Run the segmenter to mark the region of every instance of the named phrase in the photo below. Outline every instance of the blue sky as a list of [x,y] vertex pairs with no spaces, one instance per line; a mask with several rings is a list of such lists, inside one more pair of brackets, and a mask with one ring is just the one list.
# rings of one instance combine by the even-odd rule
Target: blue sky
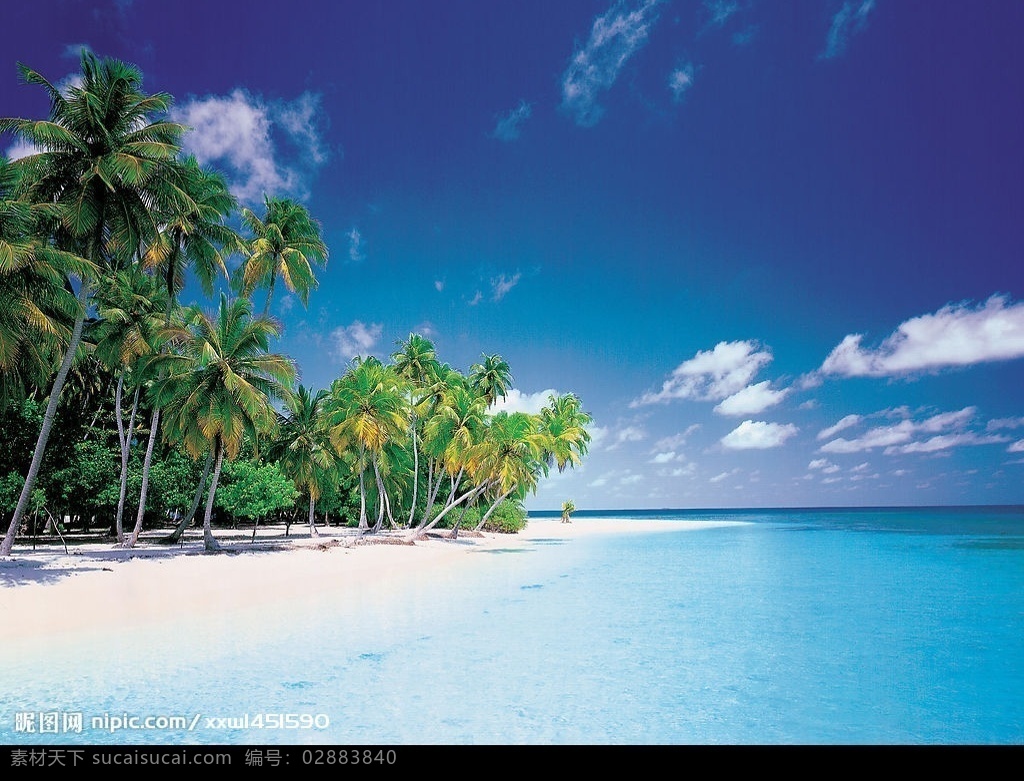
[[[17,83],[18,60],[59,82],[75,73],[80,47],[138,64],[148,89],[175,95],[174,117],[194,127],[187,146],[203,161],[224,171],[241,200],[257,207],[264,192],[301,198],[322,225],[332,255],[306,310],[291,296],[274,300],[285,331],[278,348],[297,358],[305,385],[326,387],[358,353],[387,357],[412,330],[434,339],[442,359],[465,370],[485,352],[504,355],[516,379],[509,407],[535,410],[551,390],[576,392],[595,419],[593,448],[583,467],[548,479],[528,506],[602,508],[1024,503],[1024,58],[1024,3],[891,0],[649,0],[308,2],[193,2],[44,0],[5,8],[7,75],[0,64],[0,116],[41,117],[47,110],[42,91]],[[11,157],[25,152],[8,137],[0,145]]]

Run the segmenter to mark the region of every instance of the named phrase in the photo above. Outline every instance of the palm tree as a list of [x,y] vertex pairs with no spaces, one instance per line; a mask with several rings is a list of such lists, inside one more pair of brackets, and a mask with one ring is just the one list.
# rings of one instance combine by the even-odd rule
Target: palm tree
[[491,421],[483,442],[474,454],[476,472],[485,476],[496,497],[490,507],[480,519],[476,530],[481,530],[499,504],[514,493],[521,494],[535,490],[540,475],[547,471],[543,458],[547,437],[540,428],[539,421],[535,416],[519,412],[509,414],[503,411],[497,414]]
[[57,250],[45,239],[42,224],[49,208],[14,198],[20,172],[5,158],[0,157],[0,410],[10,399],[22,397],[29,389],[46,385],[66,348],[79,307],[74,293],[65,284],[69,276],[83,277],[92,273],[92,265],[78,256]]
[[484,353],[482,363],[472,365],[470,373],[470,384],[478,393],[482,394],[489,408],[494,404],[498,396],[504,399],[512,385],[513,380],[508,363],[498,354],[488,356]]
[[566,466],[578,466],[587,452],[591,436],[585,428],[593,422],[592,416],[582,410],[582,402],[574,393],[558,395],[550,395],[548,405],[541,410],[541,421],[544,432],[548,438],[546,449],[546,459],[548,463],[557,465],[559,472],[563,472]]
[[156,269],[164,281],[167,297],[166,325],[170,324],[170,313],[185,282],[185,270],[192,268],[207,295],[211,295],[216,277],[228,278],[225,258],[233,252],[242,250],[244,245],[239,235],[224,222],[238,205],[220,174],[200,167],[194,157],[189,156],[166,169],[170,196],[160,217],[161,227],[155,239],[146,250],[143,260],[144,267]]
[[[120,491],[114,525],[117,542],[125,543],[122,522],[126,495],[130,446],[139,397],[145,378],[140,359],[156,351],[164,306],[163,291],[158,282],[135,266],[103,277],[100,281],[96,296],[99,319],[90,335],[95,344],[95,356],[116,373],[115,412],[121,456]],[[135,391],[128,428],[124,426],[122,401],[125,382],[130,373],[134,375]],[[143,496],[140,504],[136,528],[140,529],[145,503]],[[147,466],[152,458],[152,446],[155,433],[151,428],[150,445],[147,449]],[[147,469],[143,477],[144,487],[148,481]]]
[[304,206],[292,200],[265,196],[265,214],[261,220],[249,209],[242,209],[242,221],[254,234],[248,245],[249,256],[242,268],[240,284],[242,295],[250,295],[257,286],[265,285],[268,291],[263,315],[268,314],[277,278],[281,277],[289,290],[295,292],[305,306],[310,291],[318,285],[312,268],[314,264],[322,266],[327,262],[328,250],[320,235],[320,227]]
[[[417,435],[417,412],[419,405],[429,402],[430,395],[424,392],[439,368],[435,347],[430,340],[418,334],[411,334],[405,343],[397,342],[401,349],[392,355],[398,375],[408,381],[411,447],[413,456],[413,485],[409,521],[411,527],[413,523],[417,502],[419,465]],[[417,391],[422,393],[421,399],[416,399]]]
[[329,418],[331,441],[339,453],[353,445],[359,450],[356,467],[359,471],[361,502],[359,528],[365,532],[368,528],[366,509],[365,472],[369,465],[373,468],[381,501],[379,514],[383,512],[384,497],[381,486],[379,463],[380,456],[386,444],[403,433],[407,425],[406,403],[399,387],[399,380],[393,369],[385,366],[373,356],[365,359],[356,359],[346,374],[332,385]]
[[571,516],[576,509],[574,503],[571,499],[565,501],[562,506],[561,523],[571,523]]
[[330,391],[323,389],[313,394],[301,384],[287,405],[288,414],[280,417],[277,440],[269,452],[270,458],[276,458],[285,474],[293,480],[298,488],[307,492],[310,498],[308,519],[311,536],[318,536],[315,524],[315,503],[320,496],[324,485],[337,466],[337,453],[332,449],[325,422],[325,403]]
[[[60,222],[53,228],[58,248],[78,254],[94,264],[116,268],[129,264],[140,248],[157,234],[152,209],[163,198],[161,173],[179,152],[183,126],[161,119],[153,121],[150,116],[166,113],[172,100],[166,93],[147,95],[141,91],[142,75],[136,68],[115,60],[101,60],[83,50],[81,85],[67,88],[66,94],[35,71],[19,65],[23,81],[43,87],[50,100],[49,120],[0,119],[0,133],[12,132],[42,151],[14,162],[21,172],[19,192],[31,203],[54,204]],[[37,443],[18,505],[0,549],[0,555],[8,555],[28,505],[56,413],[57,405],[81,339],[86,312],[93,288],[91,275],[83,274],[78,292],[78,310],[65,353],[53,383]]]
[[278,417],[271,400],[289,400],[296,367],[287,356],[269,353],[269,339],[278,335],[278,326],[268,317],[253,317],[248,299],[230,300],[222,293],[216,320],[193,309],[192,323],[178,334],[181,344],[180,351],[158,355],[154,360],[168,371],[158,382],[152,394],[153,403],[167,411],[169,436],[178,439],[195,459],[211,449],[214,453],[214,467],[204,515],[204,545],[209,552],[221,547],[212,535],[211,523],[214,498],[224,457],[235,459],[246,436],[272,432]]

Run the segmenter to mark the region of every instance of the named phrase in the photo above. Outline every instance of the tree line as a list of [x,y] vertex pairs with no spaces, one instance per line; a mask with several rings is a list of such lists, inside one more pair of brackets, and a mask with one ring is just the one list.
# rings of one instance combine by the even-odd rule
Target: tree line
[[[51,107],[46,120],[0,118],[0,133],[13,133],[33,151],[15,161],[0,157],[0,417],[7,446],[0,455],[0,507],[8,519],[0,555],[9,555],[18,533],[37,530],[40,511],[108,528],[122,546],[134,547],[146,522],[177,521],[167,541],[175,541],[202,511],[205,547],[219,549],[212,530],[215,511],[256,520],[304,503],[310,534],[317,535],[317,503],[368,532],[402,527],[412,539],[440,524],[474,518],[478,527],[535,488],[550,469],[576,466],[588,450],[590,417],[575,394],[553,395],[539,415],[492,411],[512,386],[511,368],[499,355],[485,355],[466,374],[440,361],[432,341],[417,333],[398,343],[389,361],[357,357],[329,388],[314,390],[297,384],[294,360],[271,349],[280,327],[268,314],[279,282],[306,304],[329,254],[318,222],[295,200],[265,196],[261,214],[239,207],[222,175],[182,153],[186,127],[168,120],[171,95],[144,93],[138,68],[83,51],[80,82],[60,89],[34,70],[18,65],[23,80],[46,91]],[[190,273],[211,297],[220,279],[228,283],[213,312],[177,301]],[[267,291],[262,313],[255,313],[252,298],[257,289]],[[227,270],[231,256],[242,258],[234,274]]]

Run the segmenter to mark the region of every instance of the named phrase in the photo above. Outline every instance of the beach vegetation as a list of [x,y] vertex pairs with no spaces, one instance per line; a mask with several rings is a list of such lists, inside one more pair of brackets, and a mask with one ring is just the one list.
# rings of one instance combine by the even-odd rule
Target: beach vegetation
[[[86,532],[92,527],[131,548],[145,528],[176,525],[167,541],[178,541],[203,507],[203,545],[216,551],[213,522],[284,520],[287,529],[303,514],[312,537],[318,525],[355,524],[364,534],[404,528],[412,540],[437,527],[516,531],[525,523],[524,499],[550,470],[577,467],[588,450],[590,417],[575,394],[553,395],[540,414],[493,410],[513,389],[512,369],[500,354],[483,352],[467,373],[440,361],[434,343],[423,334],[409,333],[386,362],[372,356],[357,356],[327,389],[296,386],[295,363],[273,347],[281,328],[268,314],[280,283],[306,305],[330,254],[319,223],[302,202],[267,194],[259,213],[239,206],[222,175],[181,152],[187,128],[170,120],[171,95],[145,92],[138,68],[84,51],[78,79],[55,84],[27,66],[18,66],[23,82],[46,93],[50,106],[46,119],[0,118],[0,133],[12,135],[31,152],[15,161],[0,157],[0,469],[0,508],[6,528],[0,555],[7,555],[40,500],[56,523]],[[191,276],[208,297],[221,288],[215,312],[178,300]],[[263,315],[255,316],[252,296],[264,289]],[[229,281],[231,255],[242,259]],[[135,512],[131,530],[123,519]]]

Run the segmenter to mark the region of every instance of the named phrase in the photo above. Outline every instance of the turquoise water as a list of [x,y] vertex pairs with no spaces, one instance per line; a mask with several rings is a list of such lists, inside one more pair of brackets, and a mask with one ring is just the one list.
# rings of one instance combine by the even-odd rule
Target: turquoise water
[[[597,516],[732,521],[740,524],[693,531],[592,536],[567,542],[558,538],[558,525],[524,551],[474,552],[469,565],[428,574],[397,598],[370,582],[360,594],[317,594],[286,609],[264,610],[124,636],[83,638],[71,647],[46,647],[0,656],[0,743],[423,743],[628,744],[805,743],[1024,744],[1024,508],[975,508],[604,513]],[[102,715],[201,715],[195,729],[103,731],[88,721]],[[17,713],[83,713],[84,731],[44,735],[16,730]],[[205,721],[249,713],[294,714],[325,729],[270,729]]]

